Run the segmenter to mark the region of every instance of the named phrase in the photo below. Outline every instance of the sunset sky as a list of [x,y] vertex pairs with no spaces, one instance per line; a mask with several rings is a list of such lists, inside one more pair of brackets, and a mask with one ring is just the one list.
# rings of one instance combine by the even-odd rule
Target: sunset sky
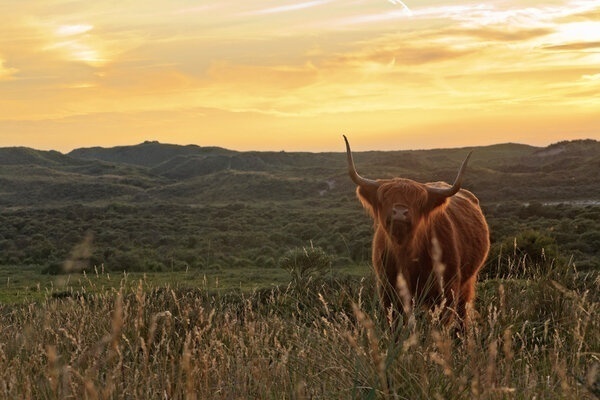
[[600,139],[600,0],[516,0],[477,2],[462,0],[276,0],[137,0],[107,1],[59,0],[2,0],[0,10],[0,147],[21,146],[68,151],[76,147],[129,145],[152,139],[167,143],[219,146],[239,150],[344,151],[341,133],[347,134],[355,150],[454,147],[510,142],[544,145],[564,139],[589,138]]

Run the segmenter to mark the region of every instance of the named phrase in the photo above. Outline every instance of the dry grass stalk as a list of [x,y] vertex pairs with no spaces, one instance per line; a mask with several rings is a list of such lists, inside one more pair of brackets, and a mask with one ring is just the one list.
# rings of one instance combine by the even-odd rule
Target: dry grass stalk
[[353,303],[353,310],[358,322],[360,326],[363,326],[366,332],[369,351],[374,367],[375,366],[379,380],[379,384],[385,394],[389,394],[388,382],[386,374],[385,356],[380,353],[379,342],[372,319],[370,318]]
[[[569,291],[550,290],[541,280],[483,281],[479,289],[480,314],[466,331],[463,339],[455,339],[431,314],[413,313],[413,326],[402,325],[392,333],[379,308],[377,295],[369,284],[346,285],[336,291],[322,285],[311,297],[276,288],[269,292],[237,295],[164,287],[153,288],[139,281],[115,291],[88,291],[85,296],[12,306],[0,305],[0,398],[192,398],[425,398],[474,399],[516,398],[546,398],[593,399],[598,373],[599,324],[598,307],[591,296],[599,290],[598,281],[589,278],[579,287],[565,278],[558,283]],[[100,279],[92,275],[89,279],[98,288]]]

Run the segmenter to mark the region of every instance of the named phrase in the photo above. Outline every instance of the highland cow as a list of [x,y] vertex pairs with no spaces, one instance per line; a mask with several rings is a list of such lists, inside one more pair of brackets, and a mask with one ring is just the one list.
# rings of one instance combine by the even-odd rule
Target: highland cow
[[416,304],[432,308],[441,307],[443,321],[448,324],[456,319],[463,328],[467,322],[467,309],[474,299],[477,276],[487,257],[490,245],[488,227],[477,198],[470,192],[461,188],[464,173],[471,153],[465,159],[452,186],[443,182],[419,183],[409,179],[399,178],[374,180],[363,178],[357,173],[348,141],[344,135],[350,179],[358,185],[357,192],[359,200],[374,220],[374,235],[372,243],[372,262],[377,277],[379,294],[384,309],[393,311],[394,320],[397,320],[397,311],[406,311]]

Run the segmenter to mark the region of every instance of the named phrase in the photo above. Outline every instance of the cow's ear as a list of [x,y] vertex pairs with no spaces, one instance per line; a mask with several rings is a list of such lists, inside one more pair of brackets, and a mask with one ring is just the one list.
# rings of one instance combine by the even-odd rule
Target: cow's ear
[[368,210],[371,216],[375,216],[375,211],[377,208],[377,187],[373,186],[359,186],[357,189],[357,195],[362,204],[364,208]]

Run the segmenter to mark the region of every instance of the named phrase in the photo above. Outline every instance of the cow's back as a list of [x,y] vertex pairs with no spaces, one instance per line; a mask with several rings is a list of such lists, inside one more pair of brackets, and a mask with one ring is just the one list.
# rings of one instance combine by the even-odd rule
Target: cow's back
[[456,195],[450,198],[444,212],[452,226],[454,245],[457,251],[459,258],[459,267],[461,271],[461,280],[465,281],[471,278],[481,267],[485,261],[488,253],[490,244],[488,227],[484,217],[477,198],[469,191],[461,189]]

